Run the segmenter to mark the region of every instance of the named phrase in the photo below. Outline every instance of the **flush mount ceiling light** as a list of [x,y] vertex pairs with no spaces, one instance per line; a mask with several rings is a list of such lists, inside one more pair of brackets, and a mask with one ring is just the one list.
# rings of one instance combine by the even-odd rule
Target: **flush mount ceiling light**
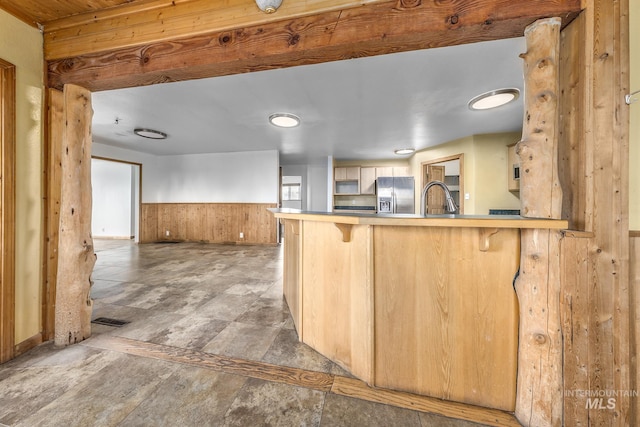
[[168,138],[166,133],[155,130],[142,128],[137,128],[133,130],[135,134],[142,137],[152,139],[164,139]]
[[300,123],[300,118],[293,114],[287,113],[275,113],[269,116],[269,121],[272,125],[280,127],[289,128],[298,126]]
[[505,89],[500,89],[484,93],[473,98],[468,104],[469,109],[474,110],[483,110],[495,108],[506,104],[519,98],[520,91],[515,88],[507,88]]
[[397,155],[406,155],[411,154],[416,150],[412,148],[404,148],[402,149],[398,149],[394,150],[394,153]]
[[264,12],[270,14],[275,12],[280,6],[282,2],[282,0],[255,0],[256,3],[259,9]]

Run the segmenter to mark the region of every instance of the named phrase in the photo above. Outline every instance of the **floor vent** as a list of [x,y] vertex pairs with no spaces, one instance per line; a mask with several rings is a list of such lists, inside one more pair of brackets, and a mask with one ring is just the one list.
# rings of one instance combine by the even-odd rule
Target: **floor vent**
[[131,322],[126,321],[108,318],[102,317],[100,317],[93,320],[92,319],[92,323],[109,326],[116,327],[120,327],[129,323]]

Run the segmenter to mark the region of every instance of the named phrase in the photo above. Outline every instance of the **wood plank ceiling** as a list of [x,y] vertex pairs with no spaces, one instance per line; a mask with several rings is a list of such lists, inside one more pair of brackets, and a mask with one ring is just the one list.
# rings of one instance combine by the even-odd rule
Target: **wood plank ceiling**
[[38,27],[42,27],[47,23],[76,15],[88,13],[93,13],[102,10],[128,4],[141,4],[150,3],[150,0],[18,0],[0,0],[0,8],[24,21],[30,25]]

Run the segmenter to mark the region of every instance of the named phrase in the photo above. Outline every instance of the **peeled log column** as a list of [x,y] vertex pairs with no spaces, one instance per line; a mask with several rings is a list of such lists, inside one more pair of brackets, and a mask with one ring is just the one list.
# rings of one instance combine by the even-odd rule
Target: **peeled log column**
[[56,292],[55,321],[55,345],[64,346],[82,341],[91,335],[91,320],[92,302],[90,298],[91,274],[96,260],[91,233],[91,215],[92,203],[90,174],[91,170],[91,125],[92,113],[90,92],[83,88],[73,85],[64,85],[64,120],[61,162],[61,188],[58,269]]
[[[560,273],[559,250],[560,233],[552,230],[521,230],[521,255],[520,272],[516,284],[520,314],[516,416],[524,426],[561,426],[563,405],[562,372],[562,341],[560,315]],[[527,52],[520,56],[524,59],[525,109],[522,138],[516,149],[520,159],[521,181],[520,185],[521,209],[523,216],[560,219],[563,195],[557,178],[558,112],[557,104],[560,19],[553,18],[537,21],[525,30]]]
[[525,29],[525,37],[527,45],[527,52],[521,55],[524,61],[525,103],[522,140],[516,145],[516,151],[520,159],[521,180],[520,185],[521,209],[523,215],[528,217],[561,219],[562,201],[562,192],[558,175],[558,134],[559,128],[558,105],[560,30],[561,21],[558,17],[537,21]]

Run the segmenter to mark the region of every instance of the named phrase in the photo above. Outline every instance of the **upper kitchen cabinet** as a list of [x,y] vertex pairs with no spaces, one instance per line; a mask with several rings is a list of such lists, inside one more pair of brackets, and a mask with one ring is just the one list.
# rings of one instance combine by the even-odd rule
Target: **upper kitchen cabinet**
[[360,167],[336,167],[334,170],[334,194],[360,194]]
[[410,168],[407,166],[395,166],[393,167],[376,167],[376,178],[383,177],[399,177],[412,176],[410,172]]
[[407,165],[403,167],[393,167],[393,176],[396,177],[403,177],[412,176],[411,172],[410,174],[410,169]]
[[360,167],[360,194],[367,195],[376,195],[376,167]]

